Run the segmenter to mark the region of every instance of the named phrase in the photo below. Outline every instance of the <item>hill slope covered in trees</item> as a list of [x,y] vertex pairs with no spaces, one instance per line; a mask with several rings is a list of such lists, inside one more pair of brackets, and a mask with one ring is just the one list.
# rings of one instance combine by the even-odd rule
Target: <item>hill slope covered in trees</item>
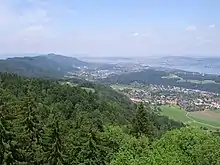
[[46,164],[51,165],[76,165],[80,164],[89,165],[103,165],[107,164],[116,165],[133,164],[137,165],[152,164],[220,164],[220,140],[218,136],[195,128],[186,128],[183,124],[170,120],[166,117],[157,114],[157,109],[148,105],[138,105],[136,110],[132,107],[127,109],[123,105],[127,103],[122,100],[104,97],[97,92],[89,92],[81,88],[63,84],[62,86],[58,81],[30,78],[25,78],[12,74],[0,73],[0,164],[11,165],[21,165],[25,164],[32,165],[42,165]]
[[32,77],[57,78],[62,77],[68,73],[69,72],[73,72],[79,69],[76,67],[82,67],[87,66],[90,64],[89,63],[81,61],[77,59],[72,57],[68,57],[60,55],[52,54],[47,54],[49,55],[44,55],[32,57],[21,57],[9,58],[5,60],[0,60],[0,71],[3,72],[15,73],[23,76]]

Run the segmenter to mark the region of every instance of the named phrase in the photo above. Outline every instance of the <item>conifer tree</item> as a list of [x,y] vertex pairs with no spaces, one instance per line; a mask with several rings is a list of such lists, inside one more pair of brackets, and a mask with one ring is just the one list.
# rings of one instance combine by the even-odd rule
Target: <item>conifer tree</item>
[[63,147],[61,139],[59,124],[57,120],[53,123],[53,124],[49,134],[49,147],[47,153],[46,163],[49,165],[60,165],[64,164],[64,161],[65,157],[63,153]]
[[4,124],[5,122],[3,117],[1,113],[0,116],[1,114],[0,119],[0,164],[12,164],[13,162],[13,158],[12,154],[10,150],[10,146],[8,136],[8,134]]
[[11,130],[12,125],[10,119],[11,118],[12,118],[6,109],[8,109],[3,105],[1,105],[0,108],[0,164],[5,165],[11,165],[16,163],[17,162],[22,161],[22,158],[18,151],[17,147],[16,146],[17,142],[15,141],[16,135],[15,133],[14,135],[12,128]]
[[72,142],[73,148],[71,152],[72,152],[72,160],[71,164],[80,164],[91,165],[89,164],[96,165],[103,165],[107,164],[108,160],[108,153],[109,147],[108,147],[106,142],[100,136],[100,127],[102,127],[101,123],[100,122],[97,126],[97,122],[93,123],[93,120],[89,118],[87,113],[87,116],[82,117],[78,118],[80,120],[76,122],[77,126],[75,132],[73,136]]
[[23,102],[21,104],[20,114],[20,118],[18,122],[18,128],[20,131],[19,136],[20,146],[25,157],[25,161],[29,164],[38,164],[43,161],[42,160],[42,154],[41,137],[43,133],[43,131],[37,116],[36,111],[36,104],[34,100],[31,96],[29,96],[24,98]]
[[[151,117],[150,107],[147,105],[146,109],[143,104],[142,102],[138,107],[136,113],[135,117],[134,117],[132,125],[133,127],[133,131],[137,137],[139,137],[145,135],[151,138],[153,137],[156,130],[154,129],[156,129],[151,119],[152,115]],[[149,110],[146,110],[147,109]]]

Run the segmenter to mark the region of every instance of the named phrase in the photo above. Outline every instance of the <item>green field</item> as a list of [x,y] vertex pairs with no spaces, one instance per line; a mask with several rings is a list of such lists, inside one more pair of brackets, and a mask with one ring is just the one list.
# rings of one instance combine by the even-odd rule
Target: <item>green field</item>
[[161,106],[161,111],[162,109],[161,113],[162,115],[167,116],[172,119],[178,121],[185,123],[190,121],[190,119],[186,117],[187,112],[186,111],[181,109],[178,107],[174,106],[170,106],[166,105],[167,106]]
[[220,109],[213,109],[212,111],[216,113],[220,113]]
[[181,80],[177,80],[177,82],[188,82],[196,84],[220,84],[215,82],[216,81],[210,80],[201,80],[203,81],[197,80],[191,80],[179,79]]
[[[194,120],[198,122],[203,123],[207,125],[208,125],[215,127],[219,127],[220,129],[220,120],[219,115],[217,116],[212,115],[214,116],[209,116],[202,114],[204,113],[196,112],[192,112],[188,114],[188,118],[189,117]],[[213,111],[212,113],[214,114]]]
[[196,84],[220,84],[218,83],[213,80],[195,80],[191,79],[193,80],[187,79],[187,80],[182,78],[182,77],[177,76],[179,75],[172,74],[167,75],[169,76],[164,76],[161,78],[172,79],[177,79],[177,82],[188,82]]
[[197,80],[186,80],[189,82],[197,84],[218,84],[214,81],[212,80],[205,80],[201,81]]
[[139,83],[133,83],[129,84],[115,84],[110,86],[115,90],[118,91],[126,89],[147,89],[150,87],[148,85],[144,85]]
[[164,76],[161,78],[172,79],[181,79],[179,80],[183,79],[177,75],[173,74],[169,74],[168,76]]
[[216,110],[199,112],[188,112],[179,108],[180,107],[174,106],[164,105],[166,106],[161,106],[161,114],[167,116],[172,119],[177,121],[196,126],[201,126],[206,127],[212,129],[220,129],[220,110]]

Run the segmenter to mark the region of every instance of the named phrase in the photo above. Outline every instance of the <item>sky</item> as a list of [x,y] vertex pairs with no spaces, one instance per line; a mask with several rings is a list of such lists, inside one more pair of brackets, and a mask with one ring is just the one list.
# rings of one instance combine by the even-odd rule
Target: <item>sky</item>
[[0,0],[0,53],[2,57],[5,54],[19,54],[36,53],[41,54],[53,52],[58,54],[71,55],[82,54],[88,56],[117,56],[130,57],[141,56],[178,55],[193,56],[197,55],[206,56],[220,56],[220,0],[120,0]]

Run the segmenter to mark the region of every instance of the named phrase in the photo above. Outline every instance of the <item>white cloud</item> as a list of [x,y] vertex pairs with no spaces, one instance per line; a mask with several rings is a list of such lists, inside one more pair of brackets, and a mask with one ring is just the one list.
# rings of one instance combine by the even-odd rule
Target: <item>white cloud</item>
[[136,37],[138,36],[143,37],[149,37],[149,34],[136,32],[134,32],[130,34],[133,36]]
[[32,7],[28,8],[28,7],[24,9],[18,8],[13,5],[12,1],[6,1],[2,0],[4,1],[0,1],[0,28],[3,29],[11,30],[15,31],[24,30],[21,28],[25,28],[30,26],[31,25],[40,25],[48,23],[50,20],[49,16],[48,15],[48,11],[45,9],[40,8],[36,6],[37,7]]
[[[51,20],[48,14],[48,10],[44,8],[40,8],[40,6],[36,5],[29,7],[29,6],[25,8],[19,8],[14,5],[11,0],[7,1],[2,0],[4,1],[0,1],[0,30],[1,28],[0,34],[4,32],[4,36],[9,38],[14,35],[15,36],[21,36],[21,34],[26,34],[26,32],[43,30],[43,28],[49,26]],[[26,3],[36,3],[41,2],[38,0],[27,0]]]
[[137,36],[141,35],[137,32],[132,33],[133,36]]
[[190,25],[192,26],[188,26],[186,29],[186,31],[196,31],[197,29],[198,28],[194,25]]
[[211,24],[210,26],[209,24],[209,28],[215,28],[215,24]]

